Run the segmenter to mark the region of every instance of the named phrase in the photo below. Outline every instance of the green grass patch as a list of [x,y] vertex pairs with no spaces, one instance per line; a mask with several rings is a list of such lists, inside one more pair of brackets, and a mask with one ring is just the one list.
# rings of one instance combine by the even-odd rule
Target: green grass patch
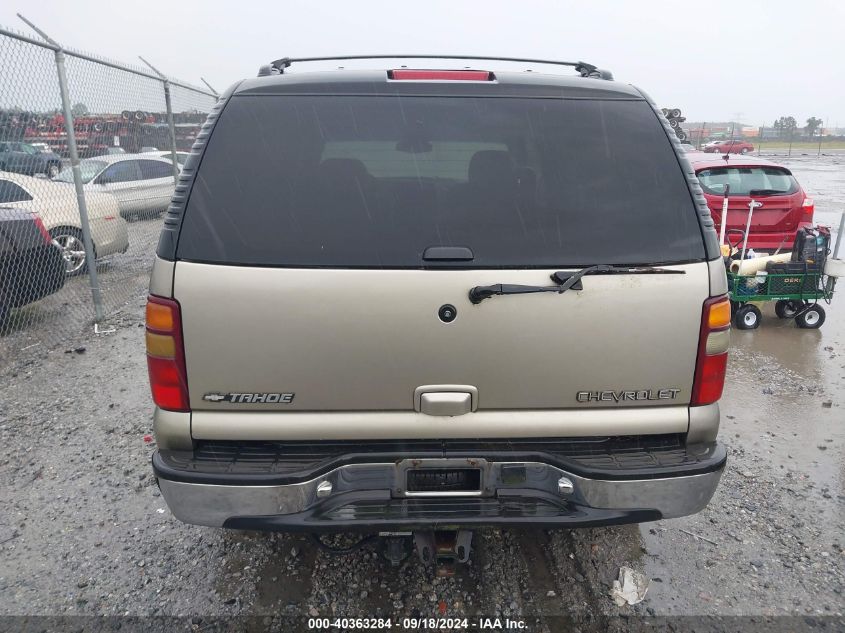
[[[765,141],[761,142],[757,140],[752,140],[758,150],[761,146],[765,149],[788,149],[789,145],[788,141]],[[819,146],[818,141],[814,142],[806,141],[797,141],[792,143],[792,150],[818,150]],[[845,148],[845,140],[836,140],[836,141],[821,142],[821,151],[833,149],[841,150]]]

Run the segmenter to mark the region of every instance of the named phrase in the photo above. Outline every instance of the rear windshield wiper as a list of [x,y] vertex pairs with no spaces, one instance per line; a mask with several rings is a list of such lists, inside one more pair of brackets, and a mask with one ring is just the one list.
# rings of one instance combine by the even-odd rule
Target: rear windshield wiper
[[790,192],[784,190],[766,189],[755,189],[749,191],[749,196],[764,196],[773,195],[786,194]]
[[584,289],[580,279],[586,275],[621,274],[685,274],[685,270],[645,267],[633,267],[606,265],[593,265],[574,272],[564,271],[558,271],[552,274],[551,279],[558,285],[550,286],[544,286],[509,284],[497,284],[473,287],[469,292],[469,300],[476,305],[485,299],[498,295],[530,294],[546,292],[553,292],[561,294],[572,288],[579,290]]

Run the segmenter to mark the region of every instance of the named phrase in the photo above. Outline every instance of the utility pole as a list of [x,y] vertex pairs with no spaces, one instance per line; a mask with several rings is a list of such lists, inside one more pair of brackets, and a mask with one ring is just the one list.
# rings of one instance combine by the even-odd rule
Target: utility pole
[[[741,119],[744,113],[742,112],[734,112],[734,119],[731,126],[731,141],[734,141],[736,137],[736,127],[738,123],[741,129]],[[740,128],[740,135],[742,135],[742,131]]]
[[824,127],[827,123],[823,122],[823,126],[819,130],[819,141],[818,148],[817,157],[821,155],[822,138],[823,136]]

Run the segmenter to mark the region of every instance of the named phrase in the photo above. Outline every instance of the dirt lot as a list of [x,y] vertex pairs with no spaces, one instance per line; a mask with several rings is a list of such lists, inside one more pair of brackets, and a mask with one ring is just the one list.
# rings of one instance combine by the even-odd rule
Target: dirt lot
[[[211,630],[217,616],[259,616],[246,629],[303,630],[309,616],[377,617],[466,616],[478,625],[477,615],[521,621],[530,632],[564,630],[556,616],[576,619],[579,630],[623,630],[632,625],[619,615],[700,616],[755,616],[705,630],[725,630],[756,623],[768,631],[785,629],[845,630],[845,456],[845,299],[834,300],[821,331],[802,331],[766,312],[763,326],[755,332],[735,332],[720,435],[730,450],[729,465],[711,506],[697,516],[626,527],[549,532],[488,530],[477,534],[471,562],[452,579],[437,579],[413,557],[394,568],[369,546],[347,556],[329,555],[304,537],[225,531],[182,525],[170,515],[150,476],[151,420],[142,337],[143,285],[127,274],[138,284],[128,305],[108,320],[117,330],[105,337],[80,332],[70,344],[52,348],[45,343],[0,369],[0,615],[190,616],[170,624],[142,619],[145,630]],[[820,221],[834,223],[845,206],[844,157],[795,157],[790,163],[803,185],[815,195]],[[644,572],[652,581],[645,601],[635,606],[616,607],[608,594],[622,564]],[[1,630],[91,630],[83,619],[28,626],[21,620],[0,620]],[[150,223],[137,223],[132,229],[155,235]],[[760,616],[792,616],[761,621]]]

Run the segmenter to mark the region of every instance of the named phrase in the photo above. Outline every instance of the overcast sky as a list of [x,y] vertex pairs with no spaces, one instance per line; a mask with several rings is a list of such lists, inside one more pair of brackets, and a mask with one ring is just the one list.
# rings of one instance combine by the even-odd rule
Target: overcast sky
[[[278,57],[370,53],[450,53],[583,60],[611,70],[617,80],[638,85],[663,106],[680,107],[690,120],[741,120],[758,126],[784,115],[795,116],[801,126],[809,116],[819,116],[830,126],[845,126],[845,4],[842,0],[762,1],[616,1],[430,0],[423,2],[376,1],[206,0],[145,0],[141,2],[89,0],[4,0],[0,9],[0,25],[31,33],[15,15],[18,10],[63,44],[135,64],[139,53],[173,77],[199,84],[202,75],[219,91],[240,78],[254,75],[260,65]],[[501,67],[480,62],[479,67]]]

